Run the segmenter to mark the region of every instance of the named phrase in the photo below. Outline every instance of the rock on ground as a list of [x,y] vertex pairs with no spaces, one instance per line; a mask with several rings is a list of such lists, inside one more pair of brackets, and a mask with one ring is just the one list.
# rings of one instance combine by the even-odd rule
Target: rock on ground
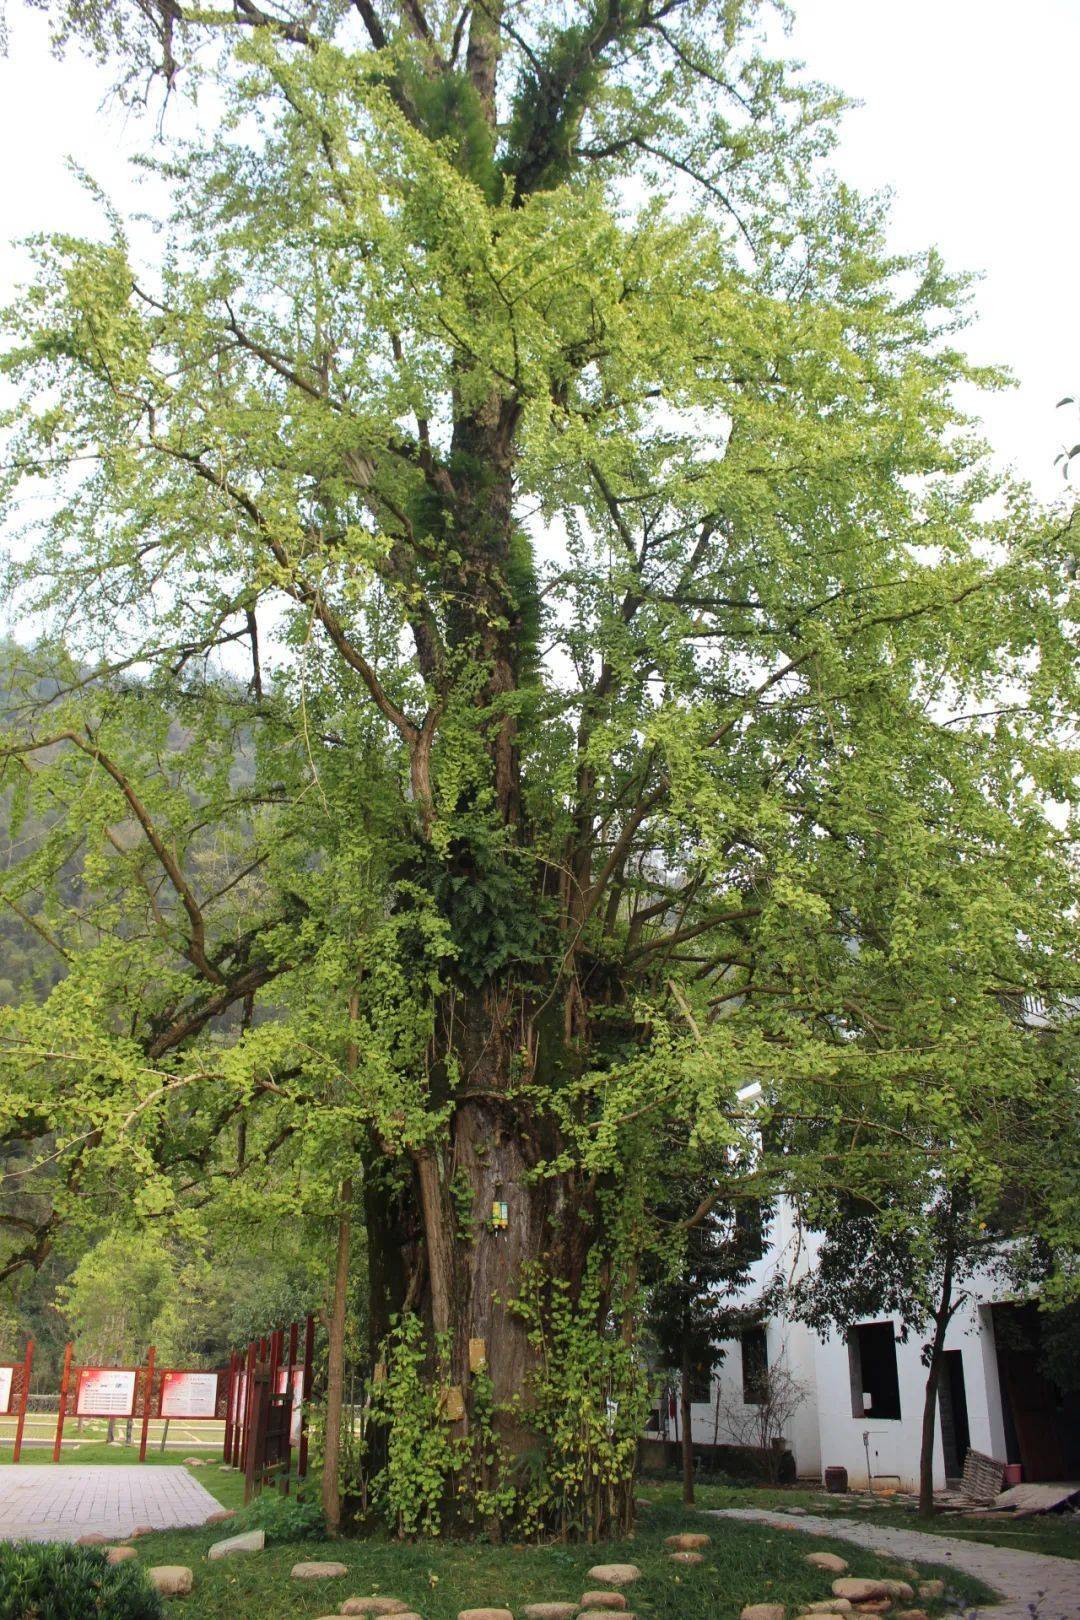
[[758,1603],[744,1606],[741,1612],[740,1620],[785,1620],[786,1608],[784,1604]]
[[211,1526],[230,1521],[236,1516],[236,1510],[232,1509],[222,1509],[209,1515],[203,1522],[205,1526]]
[[637,1565],[626,1563],[613,1563],[609,1564],[598,1564],[587,1571],[589,1578],[616,1586],[626,1585],[640,1578],[641,1572]]
[[340,1607],[339,1614],[352,1616],[361,1615],[375,1615],[379,1616],[404,1615],[411,1612],[407,1603],[393,1596],[356,1596],[346,1599]]
[[148,1579],[160,1595],[168,1597],[189,1595],[193,1587],[193,1571],[185,1566],[176,1566],[166,1565],[150,1567],[147,1572]]
[[914,1599],[915,1594],[911,1585],[907,1581],[891,1578],[883,1578],[882,1583],[887,1588],[889,1596],[894,1599],[900,1599],[909,1602]]
[[886,1583],[876,1578],[843,1577],[833,1581],[831,1589],[834,1596],[848,1598],[855,1604],[882,1599],[888,1599],[889,1595]]
[[302,1561],[292,1566],[291,1575],[294,1580],[312,1580],[341,1577],[348,1573],[347,1566],[339,1562],[327,1561]]
[[75,1545],[85,1547],[102,1545],[108,1543],[109,1537],[103,1533],[91,1532],[78,1538]]
[[852,1605],[849,1599],[835,1597],[830,1599],[816,1600],[803,1605],[804,1610],[809,1613],[815,1613],[827,1615],[851,1612]]
[[939,1578],[934,1578],[918,1582],[918,1595],[925,1600],[940,1598],[944,1595],[945,1587],[944,1581]]
[[522,1612],[527,1620],[571,1620],[578,1612],[579,1605],[575,1603],[551,1601],[552,1602],[536,1602],[525,1605]]
[[804,1561],[813,1567],[839,1575],[847,1571],[849,1567],[848,1561],[837,1555],[827,1552],[813,1552],[806,1555]]
[[709,1535],[701,1533],[690,1533],[684,1532],[668,1536],[665,1540],[664,1545],[671,1550],[682,1552],[698,1551],[708,1546],[710,1542]]
[[686,1566],[696,1566],[704,1563],[704,1558],[701,1553],[693,1551],[684,1551],[680,1550],[672,1552],[668,1556],[670,1561]]
[[111,1546],[106,1551],[106,1560],[108,1564],[114,1566],[137,1557],[136,1549],[129,1546]]
[[626,1597],[619,1592],[603,1591],[589,1591],[583,1594],[580,1601],[581,1610],[626,1610]]
[[513,1615],[511,1610],[504,1608],[482,1607],[460,1611],[456,1620],[513,1620]]
[[231,1556],[261,1552],[265,1546],[265,1530],[257,1529],[229,1537],[211,1545],[207,1554],[209,1560],[214,1561]]

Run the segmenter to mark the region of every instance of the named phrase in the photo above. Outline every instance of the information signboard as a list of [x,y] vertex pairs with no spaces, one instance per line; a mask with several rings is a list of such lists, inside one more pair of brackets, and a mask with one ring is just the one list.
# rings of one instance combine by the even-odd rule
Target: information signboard
[[75,1406],[75,1415],[80,1416],[128,1417],[134,1414],[137,1371],[133,1369],[105,1368],[80,1368],[78,1375]]
[[13,1383],[14,1367],[9,1365],[0,1366],[0,1414],[7,1414],[11,1408],[11,1400]]
[[212,1419],[217,1415],[218,1373],[166,1369],[162,1377],[160,1416],[166,1418]]

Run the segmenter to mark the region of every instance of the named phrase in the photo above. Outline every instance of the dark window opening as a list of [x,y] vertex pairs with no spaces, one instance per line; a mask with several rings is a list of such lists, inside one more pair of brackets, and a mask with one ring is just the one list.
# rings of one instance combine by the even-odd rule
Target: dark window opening
[[740,1337],[742,1368],[742,1392],[744,1404],[760,1405],[765,1401],[768,1365],[766,1330],[762,1327],[744,1329]]
[[852,1416],[881,1420],[900,1420],[901,1414],[895,1336],[892,1322],[860,1324],[849,1332],[848,1339],[852,1403]]
[[710,1366],[703,1364],[692,1364],[689,1373],[689,1386],[690,1400],[692,1404],[711,1404],[712,1398],[712,1371]]
[[757,1200],[747,1200],[737,1206],[735,1216],[735,1230],[741,1235],[743,1251],[747,1259],[753,1260],[762,1259],[764,1252],[764,1214],[761,1202]]

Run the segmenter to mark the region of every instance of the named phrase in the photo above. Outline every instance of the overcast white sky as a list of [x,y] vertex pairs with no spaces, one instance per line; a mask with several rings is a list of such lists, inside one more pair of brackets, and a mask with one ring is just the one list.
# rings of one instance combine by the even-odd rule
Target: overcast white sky
[[[1014,464],[1044,498],[1057,499],[1063,486],[1052,460],[1064,440],[1080,440],[1080,418],[1053,408],[1063,394],[1080,391],[1080,309],[1077,298],[1080,228],[1076,181],[1077,82],[1080,77],[1080,0],[903,0],[794,0],[796,23],[790,48],[812,71],[864,103],[846,121],[837,168],[863,190],[889,186],[895,194],[894,245],[902,249],[938,244],[951,267],[985,272],[977,293],[978,324],[968,335],[976,359],[1007,363],[1018,378],[1018,389],[984,404],[989,434],[1001,458]],[[41,15],[8,0],[11,47],[0,68],[0,299],[6,300],[23,262],[9,242],[35,230],[95,230],[95,210],[64,166],[70,154],[124,207],[142,203],[125,170],[125,154],[147,146],[153,131],[118,107],[101,107],[106,81],[101,70],[74,56],[58,64],[49,54]]]

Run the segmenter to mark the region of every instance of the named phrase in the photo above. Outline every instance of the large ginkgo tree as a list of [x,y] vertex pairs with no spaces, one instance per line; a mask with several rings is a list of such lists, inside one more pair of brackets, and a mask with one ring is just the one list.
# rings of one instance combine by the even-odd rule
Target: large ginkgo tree
[[[296,7],[76,0],[53,13],[56,33],[113,62],[129,95],[198,91],[211,134],[189,142],[168,103],[151,160],[173,210],[150,242],[104,209],[98,238],[40,240],[38,276],[8,316],[10,519],[45,514],[12,548],[11,598],[26,611],[1,750],[15,833],[26,810],[38,832],[14,847],[3,896],[64,962],[58,984],[2,1014],[0,1135],[17,1153],[5,1268],[41,1261],[66,1222],[117,1217],[176,1224],[337,1211],[339,1309],[362,1221],[371,1281],[372,1399],[362,1492],[400,1528],[505,1524],[597,1536],[627,1526],[643,1384],[636,1347],[645,1252],[671,1245],[712,1203],[665,1224],[664,1178],[682,1152],[708,1152],[718,1201],[827,1182],[872,1196],[891,1166],[940,1151],[985,1176],[966,1123],[1001,1091],[1030,1114],[1063,1098],[1073,954],[1069,725],[1076,713],[1075,529],[993,474],[955,395],[994,382],[956,349],[966,291],[932,252],[899,259],[885,248],[885,212],[826,171],[840,101],[771,55],[759,0],[333,0]],[[328,1506],[336,1519],[341,1316],[331,1311]]]

